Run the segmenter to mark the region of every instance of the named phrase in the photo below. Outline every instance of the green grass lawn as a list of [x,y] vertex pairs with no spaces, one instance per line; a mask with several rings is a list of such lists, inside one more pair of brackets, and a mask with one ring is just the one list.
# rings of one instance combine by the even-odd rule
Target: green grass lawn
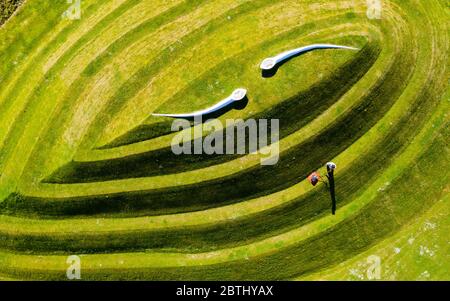
[[[69,6],[62,0],[50,4],[43,0],[28,0],[0,29],[0,279],[66,279],[67,256],[81,256],[82,279],[104,280],[125,279],[172,280],[285,280],[366,280],[367,256],[380,256],[383,280],[449,280],[448,256],[449,128],[449,6],[442,0],[416,1],[384,0],[381,20],[368,19],[366,1],[282,0],[147,1],[129,0],[107,1],[83,0],[81,20],[68,20],[60,17]],[[249,103],[244,109],[228,111],[218,119],[280,119],[280,160],[275,166],[261,166],[259,155],[174,155],[171,150],[171,119],[151,116],[158,112],[189,112],[211,106],[240,86],[248,89]],[[359,51],[325,50],[311,52],[287,62],[272,79],[261,77],[260,61],[285,50],[315,43],[332,43],[358,47]],[[316,169],[323,174],[325,162],[336,161],[337,216],[331,216],[329,196],[324,184],[313,188],[305,178]],[[0,26],[8,9],[0,5]]]

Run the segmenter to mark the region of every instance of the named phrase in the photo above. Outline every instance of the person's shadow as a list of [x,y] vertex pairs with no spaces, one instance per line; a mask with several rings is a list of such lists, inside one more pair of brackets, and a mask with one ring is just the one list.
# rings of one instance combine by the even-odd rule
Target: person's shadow
[[327,175],[328,180],[329,184],[329,189],[332,205],[332,210],[331,208],[332,214],[333,215],[337,214],[336,213],[336,207],[337,207],[336,203],[335,188],[335,184],[334,173],[333,171],[329,171]]

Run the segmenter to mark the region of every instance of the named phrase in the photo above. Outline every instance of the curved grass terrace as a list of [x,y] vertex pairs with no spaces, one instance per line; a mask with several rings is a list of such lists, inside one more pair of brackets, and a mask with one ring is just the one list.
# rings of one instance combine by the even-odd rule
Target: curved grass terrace
[[[192,1],[83,0],[81,20],[62,20],[61,15],[67,7],[63,0],[51,5],[43,0],[27,1],[0,29],[0,279],[66,280],[67,255],[79,255],[82,262],[82,280],[287,280],[354,279],[356,270],[368,255],[380,255],[387,268],[381,279],[420,280],[426,267],[436,281],[448,279],[448,238],[444,233],[448,214],[449,168],[449,8],[440,0],[419,1],[384,0],[381,20],[369,20],[365,1],[224,0]],[[222,123],[227,119],[280,119],[280,159],[275,166],[261,166],[259,155],[174,155],[171,150],[171,119],[150,115],[161,112],[191,112],[208,107],[231,93],[237,86],[248,89],[248,105],[228,111],[218,118]],[[304,54],[284,64],[272,78],[263,78],[259,66],[263,59],[286,50],[321,43],[358,47],[360,51],[324,50]],[[324,174],[324,164],[331,160],[337,164],[336,180],[337,215],[332,217],[328,191],[322,183],[313,188],[305,178],[315,169]],[[418,249],[429,243],[436,247],[434,258],[419,258]],[[422,236],[423,224],[432,220],[437,226]],[[401,253],[391,252],[401,244]],[[402,265],[392,272],[397,261]]]

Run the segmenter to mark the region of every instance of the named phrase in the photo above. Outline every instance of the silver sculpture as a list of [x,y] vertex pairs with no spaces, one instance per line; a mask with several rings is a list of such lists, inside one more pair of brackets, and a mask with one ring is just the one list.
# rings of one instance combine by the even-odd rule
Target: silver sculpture
[[172,114],[151,114],[154,116],[159,116],[175,118],[192,118],[205,115],[208,115],[218,111],[223,108],[228,106],[235,102],[241,101],[246,98],[247,90],[242,88],[238,88],[240,89],[235,90],[231,95],[213,106],[206,109],[190,113]]
[[263,61],[260,66],[261,69],[267,71],[272,69],[279,64],[284,61],[295,56],[314,50],[321,49],[340,49],[355,50],[359,50],[358,48],[329,44],[315,44],[307,46],[287,51],[273,57],[268,58]]

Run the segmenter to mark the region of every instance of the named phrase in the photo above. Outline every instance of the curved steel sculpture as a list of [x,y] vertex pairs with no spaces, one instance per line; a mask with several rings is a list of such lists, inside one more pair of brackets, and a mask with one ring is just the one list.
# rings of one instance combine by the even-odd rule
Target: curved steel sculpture
[[239,88],[234,91],[231,95],[213,106],[206,109],[190,113],[172,114],[151,114],[154,116],[159,116],[175,118],[192,118],[200,116],[207,115],[214,113],[230,105],[235,102],[245,99],[247,94],[247,89]]
[[295,56],[314,50],[321,49],[341,49],[356,50],[360,49],[352,47],[337,45],[329,44],[315,44],[307,46],[287,51],[273,57],[268,58],[263,61],[260,66],[261,69],[267,71],[272,69],[279,64],[284,61]]

